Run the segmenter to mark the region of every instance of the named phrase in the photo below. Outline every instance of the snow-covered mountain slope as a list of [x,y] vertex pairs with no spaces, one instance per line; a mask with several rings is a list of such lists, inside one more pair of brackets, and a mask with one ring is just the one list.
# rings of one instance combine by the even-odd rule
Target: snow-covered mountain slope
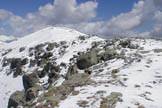
[[[86,38],[88,38],[88,36],[84,34],[74,30],[67,28],[53,27],[49,27],[32,34],[21,38],[16,41],[9,43],[5,44],[5,45],[0,47],[1,51],[1,63],[3,64],[5,58],[30,58],[32,59],[34,57],[29,57],[29,49],[41,44],[45,44],[43,43],[49,44],[46,42],[52,42],[50,43],[57,42],[59,46],[59,44],[67,44],[59,48],[57,48],[52,51],[58,59],[57,60],[58,63],[63,62],[69,62],[69,59],[73,57],[73,54],[75,54],[80,51],[87,51],[85,50],[91,47],[91,42],[94,41],[98,41],[103,40],[97,37],[93,37],[88,39],[84,42],[81,41],[83,40],[79,40],[78,41],[79,37],[83,36]],[[2,107],[3,108],[7,107],[8,102],[9,98],[10,95],[17,90],[22,90],[23,88],[22,81],[22,77],[13,78],[13,76],[12,74],[8,76],[7,73],[9,73],[9,67],[11,66],[3,67],[1,65],[0,70],[1,68],[0,79],[1,87],[0,91],[1,99],[0,97],[1,103],[1,104],[0,108]],[[24,69],[26,72],[27,73],[34,70],[35,68],[30,69],[29,66],[30,65],[28,65],[24,67]],[[64,51],[64,48],[62,48],[66,46],[68,46],[66,54],[62,55],[61,56],[59,51]],[[74,43],[76,42],[75,46],[71,44]],[[21,48],[24,51],[20,51]]]
[[21,38],[16,41],[9,44],[8,44],[7,48],[8,47],[16,48],[24,46],[28,47],[32,47],[32,46],[40,44],[46,42],[52,42],[67,41],[71,41],[75,39],[77,37],[82,35],[86,35],[75,30],[63,27],[48,27],[46,28],[41,30],[37,32],[31,34],[27,36]]
[[1,103],[0,108],[12,107],[49,108],[162,108],[161,102],[162,98],[161,92],[162,90],[162,66],[161,68],[162,60],[162,41],[151,39],[128,38],[122,39],[112,39],[106,40],[94,36],[92,37],[69,28],[53,27],[49,27],[10,43],[0,48],[1,52],[0,81],[1,86],[0,91],[0,99]]

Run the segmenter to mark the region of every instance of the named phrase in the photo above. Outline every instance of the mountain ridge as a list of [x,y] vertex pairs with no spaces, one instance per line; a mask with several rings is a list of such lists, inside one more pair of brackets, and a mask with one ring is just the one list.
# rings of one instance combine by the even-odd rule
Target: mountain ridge
[[0,52],[1,58],[0,71],[0,82],[1,86],[0,93],[1,97],[0,100],[2,103],[0,107],[6,108],[8,105],[8,108],[14,107],[49,108],[103,108],[107,107],[114,108],[123,108],[127,107],[134,108],[161,108],[161,101],[162,97],[160,95],[162,88],[161,81],[162,75],[161,70],[162,48],[162,41],[158,40],[141,38],[127,38],[105,39],[95,36],[90,36],[71,29],[59,27],[49,27],[37,32],[7,44],[9,46],[2,46]]

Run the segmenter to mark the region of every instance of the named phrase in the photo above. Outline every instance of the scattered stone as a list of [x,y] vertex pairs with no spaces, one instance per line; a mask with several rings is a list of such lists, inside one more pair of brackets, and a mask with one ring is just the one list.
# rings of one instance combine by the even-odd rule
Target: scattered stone
[[19,52],[21,52],[25,50],[25,47],[21,47],[19,50]]
[[117,78],[117,75],[116,74],[120,71],[117,69],[113,69],[111,73],[112,78]]
[[154,49],[154,52],[157,53],[161,53],[162,51],[162,49]]
[[75,91],[75,89],[72,93],[73,97],[74,96],[79,94],[79,91]]
[[89,102],[85,100],[81,100],[77,102],[77,104],[79,107],[83,107],[84,108],[89,106],[88,103]]
[[11,52],[12,50],[13,49],[10,49],[6,50],[3,54],[2,52],[2,56],[4,56]]
[[92,72],[93,71],[89,69],[85,69],[84,73],[85,71],[85,73],[90,75]]
[[140,51],[140,53],[145,54],[150,53],[150,51]]
[[79,36],[79,38],[78,36],[79,40],[85,40],[85,36]]
[[142,86],[135,84],[137,85],[134,85],[135,88],[138,88]]
[[119,69],[113,69],[111,73],[113,74],[117,74],[119,71]]

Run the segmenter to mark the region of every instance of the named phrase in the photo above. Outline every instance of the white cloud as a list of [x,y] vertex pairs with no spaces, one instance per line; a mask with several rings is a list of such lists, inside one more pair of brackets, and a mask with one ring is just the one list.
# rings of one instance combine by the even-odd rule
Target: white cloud
[[[17,16],[12,13],[5,10],[0,10],[0,33],[22,36],[29,33],[43,28],[49,25],[61,25],[71,27],[83,32],[88,33],[95,34],[108,35],[128,33],[129,34],[136,32],[136,29],[141,27],[145,24],[148,24],[153,23],[151,26],[153,31],[149,31],[145,30],[146,33],[150,32],[150,34],[160,34],[162,30],[162,1],[160,0],[141,0],[134,4],[133,8],[128,12],[126,13],[122,13],[112,18],[105,21],[93,21],[96,17],[96,10],[98,6],[98,2],[89,1],[79,4],[77,4],[76,0],[56,0],[51,4],[47,4],[44,6],[39,7],[38,11],[33,13],[29,13],[24,17]],[[10,31],[6,30],[10,29]]]
[[22,36],[30,32],[36,31],[49,25],[68,24],[76,24],[78,23],[91,21],[95,16],[96,18],[96,12],[97,4],[96,2],[88,1],[84,3],[78,4],[77,4],[76,0],[55,0],[53,4],[46,4],[46,5],[39,8],[38,11],[39,12],[32,13],[28,13],[24,18],[19,16],[17,16],[12,13],[5,10],[0,10],[0,24],[1,28],[4,28],[6,26],[12,31],[12,35],[15,35]]
[[0,21],[7,19],[11,14],[12,16],[12,13],[2,9],[0,9]]

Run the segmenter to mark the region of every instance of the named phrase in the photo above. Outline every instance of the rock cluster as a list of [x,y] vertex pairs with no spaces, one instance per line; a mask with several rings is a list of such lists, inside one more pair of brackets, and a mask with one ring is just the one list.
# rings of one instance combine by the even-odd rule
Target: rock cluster
[[[34,108],[44,108],[48,107],[53,108],[58,106],[60,101],[66,99],[68,95],[73,94],[77,94],[74,89],[77,87],[96,83],[92,80],[91,80],[90,76],[93,72],[90,67],[113,59],[119,59],[117,58],[125,59],[125,50],[124,53],[117,51],[122,48],[124,49],[128,48],[133,49],[139,48],[137,45],[132,44],[130,40],[115,40],[117,39],[109,41],[108,40],[101,42],[93,42],[91,48],[84,52],[80,52],[72,57],[69,64],[63,62],[59,64],[55,63],[57,58],[54,54],[55,49],[59,50],[59,56],[65,55],[66,49],[70,46],[68,46],[66,41],[62,41],[57,43],[56,42],[52,43],[48,43],[40,44],[36,46],[29,49],[29,58],[5,58],[3,66],[10,66],[11,74],[13,71],[13,76],[16,77],[19,75],[22,75],[24,91],[17,91],[10,96],[10,99],[8,104],[8,108],[14,107],[23,106]],[[107,97],[102,99],[101,103],[100,108],[115,108],[116,103],[121,100],[122,94],[114,92]],[[27,66],[30,68],[34,68],[32,72],[24,72],[23,66]],[[55,82],[60,78],[64,79],[63,83],[58,86],[55,86]],[[119,70],[116,69],[111,72],[112,77],[115,77]],[[88,104],[84,101],[80,101],[78,106],[82,106]],[[85,36],[80,36],[78,40],[82,41],[86,40]],[[44,78],[47,77],[48,79],[46,83],[39,82]],[[23,47],[18,50],[21,52],[27,49]],[[65,75],[60,74],[62,70],[66,71]],[[99,72],[103,72],[103,69],[100,69]],[[82,71],[83,73],[79,72]]]

